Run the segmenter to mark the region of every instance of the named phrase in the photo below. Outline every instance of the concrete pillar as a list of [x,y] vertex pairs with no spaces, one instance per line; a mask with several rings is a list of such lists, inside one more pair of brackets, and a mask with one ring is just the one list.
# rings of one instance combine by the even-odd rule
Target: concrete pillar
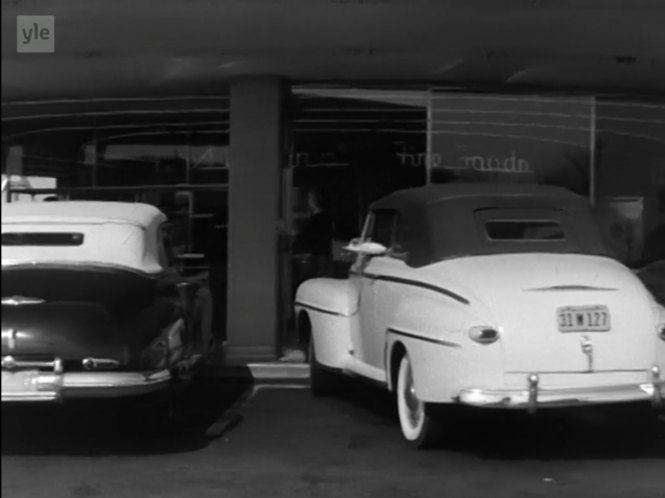
[[277,224],[279,216],[279,203],[281,168],[283,156],[282,115],[283,87],[278,77],[244,77],[231,83],[229,175],[229,190],[227,316],[227,358],[230,362],[256,361],[274,359],[276,355],[279,322],[278,291],[279,262]]

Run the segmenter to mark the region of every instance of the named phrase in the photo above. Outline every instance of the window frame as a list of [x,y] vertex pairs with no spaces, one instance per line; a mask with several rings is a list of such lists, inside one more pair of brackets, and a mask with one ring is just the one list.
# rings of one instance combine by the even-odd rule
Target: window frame
[[[395,246],[397,230],[400,216],[399,211],[395,209],[381,209],[379,210],[372,210],[369,215],[363,233],[362,240],[368,242],[378,242],[385,246],[387,250],[387,255],[394,257],[393,250]],[[384,244],[383,241],[378,241],[374,239],[377,217],[378,212],[390,213],[391,217],[390,237],[389,244]]]
[[[568,240],[564,225],[560,220],[552,219],[532,219],[524,218],[518,219],[514,217],[512,218],[493,218],[485,219],[482,223],[486,239],[492,242],[509,242],[528,243],[559,242]],[[555,237],[498,237],[492,236],[490,225],[495,225],[498,224],[507,224],[518,225],[523,224],[522,230],[526,230],[530,228],[550,228],[557,229],[559,236]],[[531,224],[533,226],[525,226]]]

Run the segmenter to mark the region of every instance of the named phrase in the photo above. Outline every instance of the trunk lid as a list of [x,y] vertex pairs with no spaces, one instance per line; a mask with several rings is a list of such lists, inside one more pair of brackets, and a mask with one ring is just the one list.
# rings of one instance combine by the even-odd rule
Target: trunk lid
[[65,360],[77,360],[88,356],[120,359],[127,356],[127,351],[140,339],[136,333],[135,318],[140,311],[150,304],[153,294],[154,280],[128,271],[91,268],[24,267],[20,268],[3,268],[2,273],[2,355],[9,354],[17,358],[40,357],[59,357]]
[[[491,324],[500,327],[505,373],[614,371],[623,370],[643,370],[651,366],[654,358],[655,325],[649,294],[639,280],[628,268],[609,258],[591,256],[548,254],[522,254],[473,257],[457,260],[441,271],[441,275],[465,283],[489,310],[495,323]],[[589,324],[600,330],[590,330]]]

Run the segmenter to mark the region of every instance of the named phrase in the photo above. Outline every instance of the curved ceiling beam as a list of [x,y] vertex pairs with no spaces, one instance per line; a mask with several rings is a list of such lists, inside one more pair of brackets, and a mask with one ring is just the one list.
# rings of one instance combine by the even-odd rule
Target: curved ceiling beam
[[[196,122],[183,121],[179,122],[160,122],[145,124],[102,125],[94,126],[63,126],[35,129],[19,132],[12,134],[3,134],[3,142],[9,142],[13,139],[23,137],[47,133],[70,132],[74,131],[96,133],[107,130],[153,129],[164,127],[171,127],[184,130],[192,130],[198,127],[223,126],[228,126],[228,121],[214,121]],[[218,131],[228,131],[228,128],[218,128]],[[165,130],[166,134],[170,131]]]

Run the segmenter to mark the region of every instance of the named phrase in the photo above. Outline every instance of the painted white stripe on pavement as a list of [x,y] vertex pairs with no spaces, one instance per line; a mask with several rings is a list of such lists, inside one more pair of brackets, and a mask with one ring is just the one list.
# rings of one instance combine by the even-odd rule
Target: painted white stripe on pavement
[[219,418],[209,426],[205,433],[209,438],[217,438],[225,434],[239,423],[242,419],[242,410],[258,392],[264,389],[308,389],[310,386],[297,384],[255,384],[251,389],[247,389],[233,405],[222,413]]

